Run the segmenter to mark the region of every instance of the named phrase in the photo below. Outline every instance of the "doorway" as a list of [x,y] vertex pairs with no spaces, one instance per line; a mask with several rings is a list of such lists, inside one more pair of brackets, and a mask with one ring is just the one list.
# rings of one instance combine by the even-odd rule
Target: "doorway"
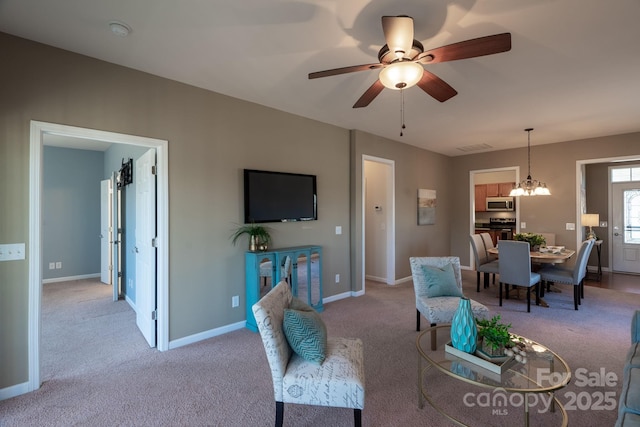
[[612,234],[611,238],[612,252],[612,270],[616,272],[640,274],[640,182],[628,182],[624,183],[611,183],[611,208]]
[[[640,161],[640,154],[635,155],[604,158],[598,158],[586,160],[580,160],[576,161],[576,201],[576,217],[577,221],[576,225],[578,230],[583,230],[581,214],[585,212],[588,196],[585,185],[586,181],[586,165]],[[609,221],[605,225],[606,231],[603,230],[604,243],[602,244],[604,257],[607,261],[607,265],[602,267],[603,271],[614,271],[614,251],[613,244],[615,237],[613,227],[614,225],[613,190],[611,182],[611,175],[609,172],[608,177],[609,186],[601,191],[609,191],[606,211]],[[584,234],[579,231],[576,235],[576,247],[580,246]],[[601,214],[600,219],[603,222]],[[636,188],[640,187],[636,184]],[[636,255],[640,256],[640,252]]]
[[363,244],[362,286],[364,292],[366,280],[372,280],[392,285],[396,285],[395,274],[395,163],[391,160],[371,156],[363,155],[362,166],[362,200]]
[[44,139],[46,135],[58,136],[83,139],[95,142],[105,142],[111,144],[127,144],[155,148],[157,155],[157,233],[156,243],[158,252],[157,271],[157,311],[156,315],[158,336],[157,347],[161,352],[169,349],[168,332],[168,255],[169,251],[168,230],[168,141],[156,139],[56,124],[36,121],[31,121],[30,132],[30,178],[29,199],[30,203],[29,220],[29,308],[28,312],[29,326],[28,338],[29,342],[29,378],[26,391],[34,391],[41,386],[40,333],[42,286],[42,214],[41,210],[42,200],[42,168]]

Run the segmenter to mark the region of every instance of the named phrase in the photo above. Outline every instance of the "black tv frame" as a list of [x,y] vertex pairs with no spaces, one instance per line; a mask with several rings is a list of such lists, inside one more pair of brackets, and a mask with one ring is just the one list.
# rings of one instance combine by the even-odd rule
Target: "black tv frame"
[[[317,210],[317,175],[250,169],[244,169],[243,173],[244,179],[244,220],[245,224],[254,223],[283,222],[311,221],[318,219]],[[305,190],[307,199],[303,200],[291,196],[300,196],[299,190]],[[255,180],[259,178],[269,181],[257,186]],[[258,215],[256,204],[265,207]]]

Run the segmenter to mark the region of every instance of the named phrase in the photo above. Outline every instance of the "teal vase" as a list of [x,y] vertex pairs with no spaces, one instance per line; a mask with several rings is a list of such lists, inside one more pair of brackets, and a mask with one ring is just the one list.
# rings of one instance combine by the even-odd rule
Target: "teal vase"
[[458,307],[453,317],[451,328],[451,339],[453,347],[461,351],[469,353],[474,353],[477,345],[477,328],[474,316],[471,308],[471,304],[469,298],[461,297]]

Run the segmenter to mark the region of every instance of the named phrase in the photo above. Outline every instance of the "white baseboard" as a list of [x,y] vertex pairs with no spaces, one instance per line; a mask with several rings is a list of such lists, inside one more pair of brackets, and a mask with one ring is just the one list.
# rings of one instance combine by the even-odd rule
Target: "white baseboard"
[[175,340],[169,342],[169,349],[174,349],[201,341],[207,339],[222,335],[240,329],[245,328],[246,321],[242,321],[236,323],[213,329],[185,337]]
[[325,298],[323,298],[322,302],[324,304],[336,301],[354,296],[355,292],[356,294],[357,292],[348,291]]
[[42,282],[43,284],[50,283],[64,282],[68,281],[81,280],[93,278],[98,278],[101,276],[99,272],[94,274],[78,275],[74,276],[62,277],[57,278],[43,279]]
[[0,401],[15,397],[30,392],[29,387],[29,382],[24,382],[26,383],[18,384],[0,390]]

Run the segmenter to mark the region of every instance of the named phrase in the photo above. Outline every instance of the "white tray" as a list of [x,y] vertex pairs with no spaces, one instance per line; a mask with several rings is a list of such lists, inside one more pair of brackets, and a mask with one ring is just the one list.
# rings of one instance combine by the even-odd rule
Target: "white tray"
[[513,356],[503,358],[501,357],[499,361],[493,362],[482,357],[459,350],[452,346],[450,342],[445,345],[445,352],[453,355],[459,358],[470,362],[494,373],[501,374],[508,368],[509,362],[513,361]]

